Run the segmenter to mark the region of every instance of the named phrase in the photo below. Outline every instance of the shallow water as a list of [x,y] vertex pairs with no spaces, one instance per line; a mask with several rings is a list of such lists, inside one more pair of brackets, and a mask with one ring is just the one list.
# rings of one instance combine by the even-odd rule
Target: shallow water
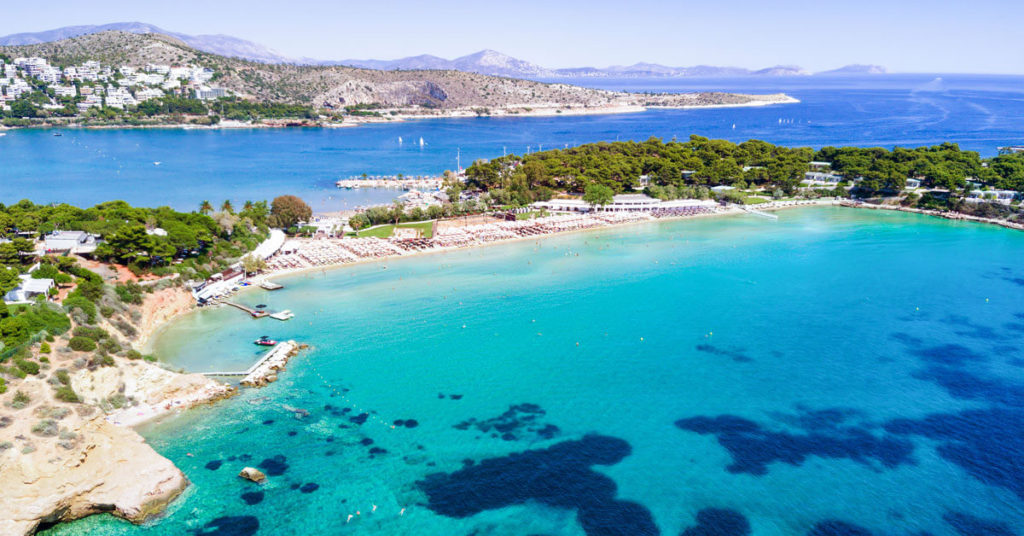
[[[284,277],[282,292],[251,291],[238,299],[297,313],[289,323],[249,319],[235,309],[204,310],[172,324],[155,343],[162,359],[191,371],[244,367],[258,354],[251,342],[258,335],[308,342],[313,348],[295,359],[276,384],[145,427],[142,432],[156,449],[176,463],[194,484],[164,517],[142,528],[102,515],[51,530],[48,534],[486,534],[490,535],[727,534],[786,535],[821,534],[1011,534],[1024,532],[1024,396],[1024,233],[903,213],[816,208],[782,211],[777,222],[749,216],[655,223]],[[235,477],[248,464],[272,474],[261,488]],[[299,419],[288,407],[310,411]]]

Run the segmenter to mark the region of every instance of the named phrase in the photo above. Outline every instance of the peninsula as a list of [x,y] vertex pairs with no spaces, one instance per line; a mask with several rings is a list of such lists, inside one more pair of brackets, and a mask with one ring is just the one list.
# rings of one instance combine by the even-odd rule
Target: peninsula
[[757,106],[798,102],[785,94],[752,95],[717,92],[675,93],[635,93],[601,90],[449,70],[386,71],[340,66],[320,66],[262,63],[201,52],[170,36],[110,31],[33,45],[0,47],[2,102],[0,114],[4,126],[147,126],[188,124],[198,126],[326,126],[400,120],[407,118],[594,114],[636,112],[651,108],[678,108],[732,106]]

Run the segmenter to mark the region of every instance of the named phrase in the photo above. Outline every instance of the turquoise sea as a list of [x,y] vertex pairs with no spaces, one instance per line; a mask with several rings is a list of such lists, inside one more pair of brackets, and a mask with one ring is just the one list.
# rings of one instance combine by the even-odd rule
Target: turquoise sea
[[[251,340],[262,334],[311,344],[273,385],[142,428],[151,445],[181,468],[194,483],[163,517],[141,528],[103,515],[49,530],[48,535],[614,535],[1009,535],[1024,531],[1024,233],[915,215],[836,208],[780,211],[778,221],[748,216],[654,223],[315,272],[280,279],[288,288],[274,293],[254,290],[239,299],[297,313],[290,323],[252,320],[233,309],[203,310],[172,323],[155,344],[160,356],[171,365],[197,371],[245,365],[257,355]],[[244,465],[263,467],[270,482],[260,487],[235,476]]]
[[142,206],[166,205],[192,211],[203,199],[213,202],[269,199],[282,194],[300,195],[317,210],[336,210],[391,201],[395,191],[339,191],[333,184],[339,179],[364,174],[437,174],[456,167],[459,152],[464,167],[475,159],[602,141],[686,138],[693,134],[739,142],[754,138],[789,146],[917,146],[951,142],[991,157],[999,146],[1024,143],[1024,76],[928,75],[845,77],[768,77],[582,81],[605,88],[638,91],[680,91],[713,90],[752,93],[787,92],[801,103],[754,108],[661,110],[619,115],[521,118],[434,119],[336,129],[226,130],[64,130],[60,138],[45,130],[15,130],[0,138],[0,203],[13,203],[26,198],[40,203],[63,202],[87,206],[117,198]]

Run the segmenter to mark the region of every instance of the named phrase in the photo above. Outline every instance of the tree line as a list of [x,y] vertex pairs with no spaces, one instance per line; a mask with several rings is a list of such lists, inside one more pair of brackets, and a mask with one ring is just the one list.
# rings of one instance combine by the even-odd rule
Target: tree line
[[[547,199],[557,192],[581,194],[594,184],[608,189],[614,194],[651,188],[661,195],[700,196],[710,187],[722,185],[749,188],[781,189],[787,196],[796,193],[812,161],[830,162],[832,171],[843,175],[846,181],[857,180],[855,189],[867,195],[903,190],[907,178],[919,178],[925,187],[958,190],[967,189],[969,179],[991,187],[1024,191],[1024,155],[1005,155],[984,161],[975,151],[963,151],[954,143],[915,148],[895,148],[825,147],[816,151],[809,147],[789,148],[758,140],[737,143],[693,135],[685,142],[652,138],[645,141],[599,142],[566,149],[556,149],[524,155],[509,155],[491,160],[474,162],[466,171],[466,186],[508,197],[518,205]],[[646,177],[649,184],[641,184],[641,177]]]

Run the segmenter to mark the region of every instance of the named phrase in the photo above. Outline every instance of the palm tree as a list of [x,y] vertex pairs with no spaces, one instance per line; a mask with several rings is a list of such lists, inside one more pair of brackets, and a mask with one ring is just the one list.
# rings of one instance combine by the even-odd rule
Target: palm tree
[[207,200],[203,200],[200,204],[199,209],[200,213],[204,214],[204,215],[208,214],[213,211],[212,204]]
[[221,210],[230,214],[234,212],[233,206],[230,200],[226,200],[222,203],[221,208]]
[[252,210],[254,205],[252,201],[246,200],[243,206],[243,211],[248,211]]

